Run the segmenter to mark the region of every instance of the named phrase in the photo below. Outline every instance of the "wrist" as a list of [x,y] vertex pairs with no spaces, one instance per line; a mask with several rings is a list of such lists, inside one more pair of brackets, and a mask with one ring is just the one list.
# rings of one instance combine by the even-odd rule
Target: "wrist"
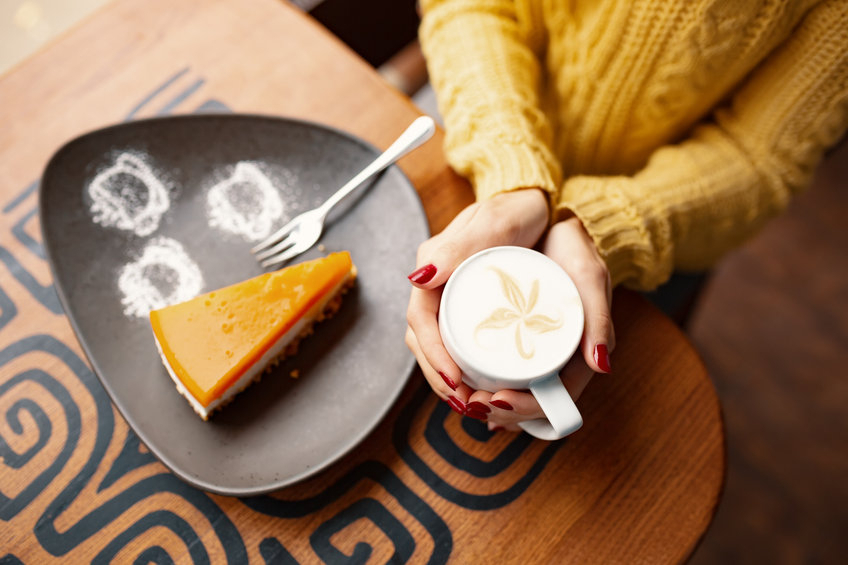
[[579,217],[572,212],[565,215],[561,215],[559,220],[551,226],[550,233],[555,236],[564,235],[567,237],[575,237],[583,243],[590,250],[592,255],[601,262],[605,262],[596,242],[588,232]]
[[541,236],[549,226],[550,212],[548,193],[543,189],[535,187],[528,187],[501,193],[491,199],[505,215],[513,219],[514,224],[513,229],[517,230],[516,235],[516,243],[525,246],[532,246]]

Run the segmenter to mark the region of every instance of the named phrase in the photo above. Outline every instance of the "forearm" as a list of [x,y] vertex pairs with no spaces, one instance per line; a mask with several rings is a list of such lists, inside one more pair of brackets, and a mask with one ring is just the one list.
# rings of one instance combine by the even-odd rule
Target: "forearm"
[[848,11],[845,0],[835,0],[821,5],[807,18],[792,37],[753,73],[727,106],[718,111],[683,143],[658,149],[641,171],[631,177],[576,177],[566,181],[556,203],[561,214],[573,209],[594,239],[610,269],[613,281],[648,290],[665,281],[674,269],[699,270],[711,266],[717,258],[759,230],[765,222],[785,208],[793,194],[807,186],[826,148],[836,142],[848,126]]
[[539,64],[531,46],[535,39],[528,35],[532,26],[526,22],[520,23],[512,1],[423,1],[424,15],[419,37],[427,59],[430,76],[446,126],[445,150],[451,165],[471,182],[480,201],[498,193],[519,188],[540,187],[552,198],[559,187],[561,175],[559,166],[551,153],[551,127],[538,102]]
[[674,270],[694,271],[706,269],[725,253],[738,245],[784,208],[793,188],[771,172],[761,171],[742,155],[731,139],[714,126],[701,130],[686,143],[657,151],[647,166],[633,177],[574,177],[565,183],[556,204],[559,215],[574,210],[592,236],[607,264],[614,284],[623,284],[648,291],[663,283]]

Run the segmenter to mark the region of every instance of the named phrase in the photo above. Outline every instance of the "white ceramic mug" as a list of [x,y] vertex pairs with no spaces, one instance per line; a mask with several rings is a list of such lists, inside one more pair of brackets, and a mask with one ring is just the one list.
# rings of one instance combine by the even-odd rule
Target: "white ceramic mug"
[[504,246],[487,249],[469,257],[452,274],[443,291],[439,313],[439,329],[447,351],[463,372],[463,380],[473,388],[493,392],[505,389],[529,389],[539,403],[548,419],[526,421],[519,424],[525,431],[540,439],[553,440],[567,436],[581,427],[582,417],[559,377],[559,371],[577,350],[585,324],[582,303],[574,283],[559,265],[543,254],[523,247]]

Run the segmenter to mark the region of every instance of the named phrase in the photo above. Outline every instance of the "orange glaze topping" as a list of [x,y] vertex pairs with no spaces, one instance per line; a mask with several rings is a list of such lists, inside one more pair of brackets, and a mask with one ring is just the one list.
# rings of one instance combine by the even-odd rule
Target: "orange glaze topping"
[[347,252],[341,252],[259,276],[150,313],[151,325],[164,355],[176,375],[198,402],[205,407],[218,398],[251,367],[322,298],[336,287],[352,270],[351,258]]

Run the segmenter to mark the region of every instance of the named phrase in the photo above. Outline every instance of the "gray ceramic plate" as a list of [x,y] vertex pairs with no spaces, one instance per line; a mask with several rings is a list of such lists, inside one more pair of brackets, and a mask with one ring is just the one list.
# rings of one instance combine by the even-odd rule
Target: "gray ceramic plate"
[[[295,261],[347,249],[358,268],[358,281],[335,317],[318,325],[314,334],[302,342],[299,353],[262,378],[204,423],[175,389],[160,362],[147,319],[127,312],[142,296],[166,297],[190,286],[191,277],[181,270],[187,261],[169,265],[176,255],[140,266],[147,250],[165,241],[176,242],[199,269],[205,292],[263,273],[249,252],[254,234],[240,235],[223,228],[268,208],[259,199],[258,184],[273,185],[284,208],[274,226],[320,203],[378,154],[375,148],[342,132],[304,122],[258,116],[210,115],[162,118],[122,124],[83,135],[61,148],[48,164],[41,183],[40,210],[44,242],[61,302],[94,370],[125,419],[153,453],[182,479],[204,490],[234,496],[256,495],[289,485],[328,467],[366,437],[391,407],[410,375],[414,360],[403,343],[409,286],[405,275],[414,268],[414,250],[428,235],[426,220],[414,187],[396,166],[391,167],[333,214],[320,244]],[[211,189],[229,181],[231,210],[214,221],[208,198]],[[151,205],[151,194],[165,193],[169,206]],[[122,290],[119,280],[134,269],[133,279],[129,291]],[[165,210],[159,218],[140,219],[151,209]],[[123,223],[113,204],[122,201]]]

